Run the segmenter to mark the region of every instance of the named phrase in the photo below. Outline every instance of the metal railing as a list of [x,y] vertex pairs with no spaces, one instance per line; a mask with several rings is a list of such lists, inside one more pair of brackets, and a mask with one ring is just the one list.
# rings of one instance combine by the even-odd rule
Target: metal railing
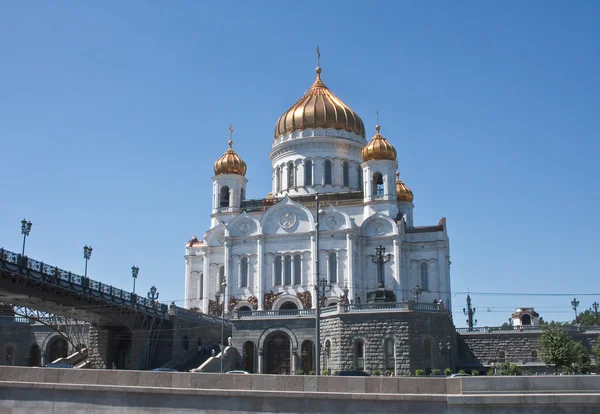
[[314,317],[314,309],[287,309],[285,310],[266,310],[246,311],[242,311],[238,312],[238,319],[249,318],[285,318],[294,317],[309,316]]
[[[456,333],[480,333],[484,334],[489,333],[510,333],[543,331],[545,329],[545,325],[543,326],[524,326],[512,327],[514,326],[506,327],[501,326],[483,327],[475,327],[469,328],[470,327],[456,328]],[[600,332],[600,326],[562,326],[561,328],[569,332]]]
[[56,285],[79,293],[83,293],[95,298],[100,299],[131,308],[166,318],[169,316],[167,305],[149,299],[91,279],[27,257],[4,249],[0,249],[0,263],[4,269],[9,265],[18,266],[21,271],[19,272],[21,276],[46,283]]
[[0,316],[0,324],[16,323],[23,324],[31,324],[34,322],[33,321],[27,318],[19,316]]

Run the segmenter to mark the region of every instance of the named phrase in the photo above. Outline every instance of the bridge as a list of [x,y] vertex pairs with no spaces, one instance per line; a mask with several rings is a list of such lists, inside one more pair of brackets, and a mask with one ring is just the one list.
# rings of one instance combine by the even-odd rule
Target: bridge
[[177,364],[193,357],[196,353],[196,340],[201,337],[204,343],[216,343],[220,340],[221,330],[226,325],[229,333],[230,324],[219,318],[194,312],[178,307],[173,303],[167,305],[159,302],[150,294],[146,297],[114,287],[5,249],[0,249],[0,303],[9,304],[17,308],[16,315],[28,318],[33,317],[30,309],[90,323],[89,361],[94,368],[147,369],[172,363]]

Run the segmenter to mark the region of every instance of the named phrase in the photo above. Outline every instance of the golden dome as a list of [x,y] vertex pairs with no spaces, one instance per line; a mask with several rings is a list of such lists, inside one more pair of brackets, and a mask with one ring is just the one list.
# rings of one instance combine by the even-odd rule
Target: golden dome
[[217,160],[214,165],[214,171],[215,175],[226,174],[236,174],[240,175],[245,176],[247,167],[245,163],[237,154],[232,148],[233,141],[230,138],[229,142],[229,147],[222,157]]
[[380,160],[391,160],[396,161],[397,153],[395,149],[380,133],[380,126],[377,124],[376,129],[377,133],[371,140],[362,150],[361,155],[363,161]]
[[279,118],[276,124],[274,135],[275,139],[282,135],[292,132],[296,130],[324,128],[325,129],[332,128],[352,132],[365,138],[365,128],[363,122],[359,116],[331,92],[321,80],[321,67],[316,68],[317,78],[307,93],[294,105]]
[[398,201],[407,202],[412,202],[414,198],[413,192],[400,180],[399,176],[399,172],[396,172],[396,187],[397,199]]

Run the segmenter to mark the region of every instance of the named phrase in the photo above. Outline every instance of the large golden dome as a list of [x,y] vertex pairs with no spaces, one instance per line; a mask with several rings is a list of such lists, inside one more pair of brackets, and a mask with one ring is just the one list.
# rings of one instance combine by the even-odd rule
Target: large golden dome
[[378,124],[376,127],[376,134],[366,146],[362,149],[361,156],[363,161],[380,160],[391,160],[396,161],[397,153],[395,149],[380,133],[380,127]]
[[399,172],[396,172],[396,186],[397,200],[399,201],[408,202],[412,202],[414,198],[413,192],[401,181],[399,176]]
[[274,134],[275,139],[282,135],[298,130],[323,128],[324,129],[332,128],[352,132],[365,138],[365,130],[363,122],[359,116],[331,92],[321,80],[321,67],[316,68],[317,78],[307,93],[294,105],[279,118],[276,124]]
[[214,171],[215,175],[226,174],[236,174],[240,175],[245,176],[247,167],[245,163],[237,154],[232,148],[233,141],[230,138],[229,143],[229,147],[222,157],[217,160],[214,165]]

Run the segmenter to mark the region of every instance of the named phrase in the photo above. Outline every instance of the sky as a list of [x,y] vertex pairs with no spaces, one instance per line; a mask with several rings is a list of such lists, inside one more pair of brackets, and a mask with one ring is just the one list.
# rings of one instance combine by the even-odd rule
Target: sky
[[136,290],[140,294],[156,284],[162,301],[183,305],[185,243],[194,235],[201,237],[209,226],[212,167],[227,147],[229,124],[234,125],[234,148],[248,165],[247,198],[264,198],[270,190],[271,165],[268,155],[277,118],[301,97],[315,79],[316,45],[320,45],[322,78],[332,91],[363,118],[369,139],[374,133],[378,108],[383,135],[396,147],[402,180],[415,192],[415,225],[435,224],[445,216],[450,239],[453,317],[457,327],[466,326],[464,312],[466,293],[470,292],[479,326],[495,326],[506,322],[516,307],[533,306],[545,320],[573,320],[570,302],[576,297],[582,311],[600,299],[598,281],[599,223],[596,210],[599,203],[600,3],[593,0],[508,2],[325,1],[177,1],[96,1],[0,2],[0,173],[4,193],[0,205],[0,246],[18,253],[21,249],[20,221],[25,218],[34,223],[25,249],[28,256],[83,275],[83,245],[94,247],[87,276],[124,289],[132,289],[131,265],[140,267]]

